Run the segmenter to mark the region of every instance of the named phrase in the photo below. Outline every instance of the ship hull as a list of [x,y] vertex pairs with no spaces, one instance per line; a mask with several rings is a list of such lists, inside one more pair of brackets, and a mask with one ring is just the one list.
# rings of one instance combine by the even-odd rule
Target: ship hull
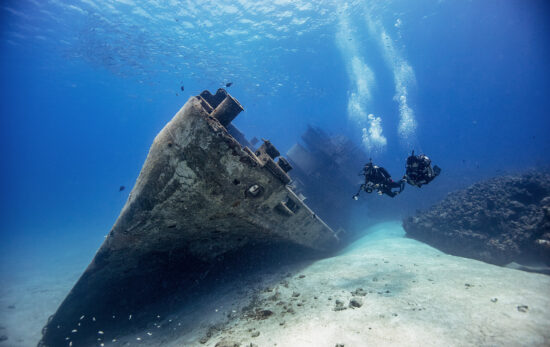
[[334,232],[307,207],[287,185],[288,176],[262,148],[255,152],[243,146],[226,131],[227,120],[220,116],[221,103],[198,96],[191,98],[155,138],[137,181],[115,224],[90,264],[44,329],[40,346],[61,346],[72,342],[84,344],[97,336],[97,331],[113,331],[118,326],[128,325],[132,318],[137,321],[142,308],[164,296],[197,282],[207,274],[212,265],[223,261],[224,255],[244,252],[250,247],[290,244],[321,252],[333,249],[339,243]]

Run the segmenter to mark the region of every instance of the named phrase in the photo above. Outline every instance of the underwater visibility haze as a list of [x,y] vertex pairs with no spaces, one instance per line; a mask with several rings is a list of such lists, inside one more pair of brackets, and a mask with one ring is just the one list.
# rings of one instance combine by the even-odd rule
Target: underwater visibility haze
[[[316,346],[427,345],[549,345],[550,322],[547,294],[550,289],[550,186],[547,175],[550,162],[550,3],[542,0],[416,0],[330,0],[180,0],[6,0],[0,3],[0,135],[2,151],[0,214],[0,346],[36,346],[49,316],[53,315],[108,236],[130,195],[146,159],[157,135],[191,97],[223,88],[245,108],[231,123],[245,135],[247,141],[268,139],[294,168],[287,173],[298,198],[311,209],[313,218],[340,238],[336,253],[300,260],[294,250],[252,270],[233,270],[254,277],[243,285],[230,284],[224,271],[206,270],[199,276],[209,299],[193,306],[182,300],[161,312],[185,330],[164,321],[122,329],[115,338],[105,326],[95,341],[73,345],[230,346],[228,336],[243,345]],[[370,158],[399,181],[405,173],[406,158],[413,152],[426,155],[443,171],[431,182],[419,188],[408,184],[397,197],[362,192],[357,201],[351,199],[365,179],[358,174]],[[296,158],[299,148],[307,148],[324,169],[315,172]],[[235,269],[240,263],[220,252],[215,261]],[[289,199],[277,211],[294,216],[299,209]],[[454,333],[436,324],[449,318],[457,327]],[[530,265],[530,272],[498,267],[523,261],[517,268]],[[193,214],[216,208],[217,196]],[[224,277],[223,286],[208,277],[209,272]],[[490,241],[500,232],[509,234],[506,240]],[[308,248],[314,241],[290,238]],[[457,270],[454,279],[445,276],[449,267]],[[325,147],[345,150],[322,154]],[[218,185],[214,175],[203,184]],[[438,234],[438,225],[453,226]],[[500,323],[493,323],[493,316],[504,317]],[[323,301],[328,311],[314,303]],[[360,314],[369,305],[370,313]]]

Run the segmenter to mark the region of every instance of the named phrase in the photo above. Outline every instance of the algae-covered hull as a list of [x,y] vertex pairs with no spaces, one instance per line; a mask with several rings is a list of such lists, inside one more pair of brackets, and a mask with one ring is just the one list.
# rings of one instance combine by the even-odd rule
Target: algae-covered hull
[[208,271],[210,264],[220,260],[225,254],[243,251],[258,244],[269,245],[289,243],[320,251],[331,250],[338,242],[333,231],[306,206],[287,185],[290,180],[286,173],[291,167],[284,158],[274,161],[280,154],[268,140],[255,151],[241,145],[227,130],[240,134],[229,122],[242,110],[241,105],[221,88],[215,95],[205,92],[191,98],[155,138],[137,181],[115,224],[89,266],[44,328],[40,346],[88,345],[96,336],[100,340],[110,338],[108,332],[139,318],[139,308],[172,290],[185,288],[187,281],[195,281]]

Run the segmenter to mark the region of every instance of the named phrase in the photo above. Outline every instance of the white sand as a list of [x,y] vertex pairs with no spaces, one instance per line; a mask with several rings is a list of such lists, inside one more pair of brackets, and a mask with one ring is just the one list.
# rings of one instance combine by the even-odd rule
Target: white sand
[[[404,238],[400,223],[384,223],[371,228],[368,235],[335,256],[306,265],[302,264],[227,287],[216,288],[209,297],[159,320],[159,328],[155,325],[140,334],[119,339],[114,345],[130,342],[131,346],[215,346],[222,338],[237,342],[244,346],[252,343],[258,346],[322,346],[333,347],[337,344],[352,346],[550,346],[550,276],[530,273],[499,267],[468,259],[446,255],[422,243]],[[1,346],[33,346],[38,339],[45,318],[52,312],[76,279],[74,271],[65,271],[59,279],[17,285],[12,283],[0,297],[0,326],[6,327],[0,333],[9,337]],[[354,296],[362,301],[362,307],[334,311],[336,300],[341,300],[346,308],[358,287],[368,292],[365,296]],[[256,296],[251,314],[257,310],[270,310],[274,314],[265,319],[258,320],[243,313],[242,308]],[[221,323],[204,344],[199,343],[213,323]],[[518,310],[520,305],[529,306],[525,313]],[[7,309],[6,304],[15,303],[16,309]],[[280,274],[288,271],[292,273],[291,278]],[[294,313],[283,312],[292,308]]]
[[[288,288],[278,282],[272,292],[261,292],[258,308],[271,310],[275,314],[266,319],[259,320],[242,317],[228,324],[225,331],[216,334],[204,345],[213,346],[223,338],[246,345],[253,343],[259,346],[322,346],[333,347],[337,344],[348,346],[523,346],[550,346],[550,276],[530,273],[495,266],[469,259],[446,255],[422,243],[403,237],[404,233],[399,223],[383,223],[369,230],[370,234],[336,256],[316,262],[289,277]],[[365,296],[356,296],[364,302],[361,308],[334,311],[336,299],[342,301],[346,308],[356,288],[362,288],[369,293]],[[295,314],[284,313],[280,300],[293,308]],[[266,298],[278,292],[281,299],[273,301]],[[189,337],[184,345],[199,345]],[[520,305],[528,306],[526,313],[518,310]],[[256,330],[260,332],[259,336],[251,337]],[[294,292],[301,294],[295,298],[291,297]]]
[[101,240],[97,238],[92,240],[84,239],[79,243],[74,242],[71,248],[60,248],[59,244],[63,245],[68,244],[65,239],[58,238],[58,243],[52,241],[28,245],[20,244],[10,248],[10,252],[2,255],[0,273],[3,280],[0,290],[0,336],[8,336],[7,340],[0,342],[0,347],[35,347],[41,337],[41,331],[49,316],[52,315],[80,276],[92,258],[95,250]]

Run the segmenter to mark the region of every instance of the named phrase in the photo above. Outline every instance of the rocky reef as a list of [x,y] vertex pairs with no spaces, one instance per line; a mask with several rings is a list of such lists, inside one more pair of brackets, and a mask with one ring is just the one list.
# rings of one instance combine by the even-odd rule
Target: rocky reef
[[402,221],[408,237],[419,240],[450,254],[472,258],[499,265],[504,265],[512,262],[523,263],[544,263],[550,266],[550,173],[532,171],[521,175],[496,177],[473,185],[466,189],[449,194],[444,200],[425,211],[420,212]]

